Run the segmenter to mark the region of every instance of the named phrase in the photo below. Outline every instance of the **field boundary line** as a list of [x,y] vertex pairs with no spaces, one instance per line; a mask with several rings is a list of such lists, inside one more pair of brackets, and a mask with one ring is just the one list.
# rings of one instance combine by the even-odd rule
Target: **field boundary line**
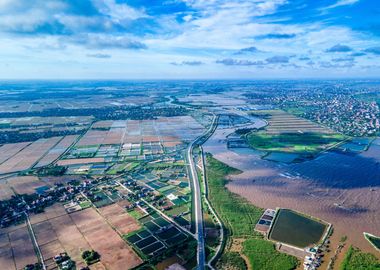
[[14,264],[14,269],[17,269],[16,264],[14,253],[12,245],[12,242],[9,235],[10,232],[7,232],[6,234],[8,239],[11,252],[12,256],[13,266]]
[[30,221],[29,216],[26,212],[23,213],[25,214],[27,221],[27,225],[32,239],[33,245],[35,249],[37,252],[38,257],[39,261],[42,265],[42,269],[45,270],[47,269],[45,264],[44,259],[43,257],[34,232]]
[[[26,145],[13,155],[8,158],[2,162],[1,161],[0,165],[4,163],[10,159],[14,156],[16,155],[27,147],[33,143],[34,142],[27,142],[28,144]],[[1,146],[6,145],[6,143],[4,144]],[[19,142],[22,143],[24,142]]]
[[[51,147],[34,163],[33,162],[32,166],[29,168],[32,169],[47,155],[50,151],[51,150],[59,144],[66,136],[61,136],[61,138]],[[47,138],[50,139],[55,137],[49,137],[51,138]]]

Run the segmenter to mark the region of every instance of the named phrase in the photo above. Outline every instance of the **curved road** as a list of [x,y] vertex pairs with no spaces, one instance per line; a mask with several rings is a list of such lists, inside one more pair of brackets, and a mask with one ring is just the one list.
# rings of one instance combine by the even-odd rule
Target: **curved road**
[[193,146],[199,140],[197,139],[189,145],[187,152],[188,159],[190,166],[190,178],[192,182],[193,192],[194,207],[196,232],[196,236],[198,244],[197,251],[197,265],[198,265],[197,269],[205,269],[205,265],[206,257],[205,252],[204,235],[203,218],[202,207],[201,192],[197,174],[192,154]]
[[209,135],[213,132],[217,117],[215,115],[209,129],[205,133],[194,140],[189,146],[187,150],[187,157],[190,167],[190,179],[192,183],[194,206],[196,233],[195,233],[197,240],[198,244],[197,251],[197,262],[198,264],[197,269],[205,269],[206,261],[205,246],[204,231],[204,227],[202,207],[202,196],[197,172],[192,153],[194,145],[195,145],[204,138],[208,138]]

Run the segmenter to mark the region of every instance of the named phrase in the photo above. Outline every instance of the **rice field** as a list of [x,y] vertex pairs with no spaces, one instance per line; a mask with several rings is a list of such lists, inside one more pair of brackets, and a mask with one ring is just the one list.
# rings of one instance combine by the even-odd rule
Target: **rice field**
[[54,137],[47,139],[40,139],[32,143],[21,150],[14,155],[9,158],[0,165],[0,174],[2,174],[20,171],[26,170],[30,168],[37,162],[53,147],[63,138],[61,137]]
[[260,110],[258,111],[254,111],[254,115],[259,116],[264,116],[268,123],[266,130],[267,134],[292,133],[306,133],[311,132],[316,133],[331,134],[335,132],[328,128],[319,125],[306,119],[301,118],[293,115],[281,110]]
[[[204,127],[190,116],[180,116],[178,117],[163,117],[153,120],[130,120],[108,121],[101,121],[94,123],[91,129],[86,132],[83,136],[57,164],[63,166],[73,166],[92,163],[119,163],[127,161],[149,160],[153,160],[161,156],[166,153],[170,153],[184,148],[186,143],[193,140],[204,132]],[[93,171],[93,174],[99,174],[100,170],[93,170],[93,168],[73,168],[69,167],[69,172],[76,174],[85,171]]]
[[6,181],[7,184],[15,193],[20,194],[32,194],[36,192],[36,189],[46,186],[46,183],[41,181],[38,177],[34,176],[17,176],[9,178]]
[[204,127],[193,118],[190,116],[179,116],[177,117],[161,117],[155,120],[141,120],[109,121],[101,121],[94,123],[93,127],[85,134],[77,144],[77,146],[108,144],[123,144],[146,143],[173,142],[194,140],[198,136],[202,134]]
[[42,167],[48,165],[60,157],[75,141],[78,137],[77,135],[71,135],[64,137],[60,142],[48,151],[44,157],[39,160],[35,167],[37,168]]
[[3,241],[0,241],[0,255],[1,269],[8,270],[15,270],[22,269],[28,264],[33,264],[38,262],[38,260],[34,250],[34,247],[26,224],[22,224],[21,226],[18,226],[11,231],[7,233],[2,234],[0,230],[0,239]]
[[21,142],[23,143],[6,144],[1,146],[0,149],[0,164],[4,162],[10,158],[30,144],[32,143],[30,142]]
[[50,184],[40,180],[37,176],[13,176],[2,180],[0,184],[0,200],[5,200],[10,199],[12,195],[19,194],[32,194],[38,192],[39,189],[48,188],[51,186]]
[[74,165],[82,164],[97,163],[102,163],[105,161],[104,158],[103,158],[97,157],[99,158],[92,158],[74,159],[68,159],[60,160],[56,163],[61,166]]
[[348,137],[336,133],[330,129],[319,125],[308,120],[297,117],[281,110],[261,110],[259,111],[254,111],[253,115],[266,119],[268,123],[264,130],[255,131],[248,134],[247,139],[250,146],[256,149],[267,153],[265,159],[287,163],[293,162],[295,160],[301,160],[312,157],[320,152],[337,146]]
[[114,229],[118,231],[119,234],[127,234],[137,230],[141,228],[141,225],[119,205],[117,204],[112,204],[98,209],[101,215],[111,224]]
[[107,269],[113,270],[133,268],[142,263],[142,261],[137,255],[123,240],[92,207],[84,210],[72,213],[70,215],[76,226],[91,247],[101,255],[101,261]]

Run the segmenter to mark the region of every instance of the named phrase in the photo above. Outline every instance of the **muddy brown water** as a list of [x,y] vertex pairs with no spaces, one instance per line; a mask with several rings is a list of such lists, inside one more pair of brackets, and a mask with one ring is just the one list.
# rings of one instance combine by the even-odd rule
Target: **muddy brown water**
[[[375,254],[380,258],[380,253],[375,251],[373,247],[364,239],[363,232],[367,232],[380,236],[380,145],[374,143],[369,150],[359,155],[350,155],[334,153],[327,153],[314,160],[298,164],[287,165],[261,159],[259,152],[249,149],[226,149],[226,136],[234,131],[233,129],[218,129],[204,145],[204,151],[210,153],[219,160],[244,172],[229,177],[231,181],[227,186],[229,190],[246,198],[255,205],[264,208],[274,208],[279,207],[293,209],[326,221],[334,225],[334,239],[346,235],[348,239],[348,244],[352,244],[364,250]],[[262,126],[263,122],[256,122],[257,126]]]

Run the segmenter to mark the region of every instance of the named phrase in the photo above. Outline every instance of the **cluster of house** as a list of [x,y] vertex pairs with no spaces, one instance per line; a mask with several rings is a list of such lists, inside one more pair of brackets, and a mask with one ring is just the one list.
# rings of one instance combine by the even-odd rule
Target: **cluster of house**
[[68,270],[72,269],[75,265],[74,261],[71,260],[70,256],[65,252],[61,253],[60,253],[56,255],[55,255],[53,259],[54,261],[60,269],[64,270]]
[[305,256],[303,266],[304,264],[304,270],[314,270],[321,266],[323,254],[323,252],[320,248],[316,247],[315,247],[308,249],[308,256]]
[[44,192],[37,192],[33,194],[25,194],[12,196],[9,200],[0,202],[0,227],[7,227],[13,224],[15,224],[25,219],[25,213],[40,213],[47,207],[57,202],[64,202],[72,200],[75,200],[76,195],[83,191],[87,191],[91,189],[96,181],[97,180],[86,180],[81,183],[75,180],[73,180],[64,185],[60,183],[56,184],[50,188],[44,189]]

